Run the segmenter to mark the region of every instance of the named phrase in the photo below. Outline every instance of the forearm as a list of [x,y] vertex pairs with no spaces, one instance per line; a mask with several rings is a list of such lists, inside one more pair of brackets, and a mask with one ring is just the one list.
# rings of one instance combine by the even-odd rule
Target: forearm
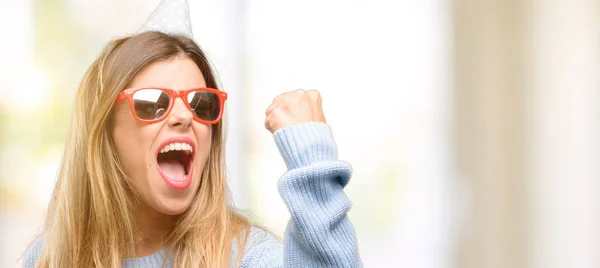
[[286,230],[284,253],[284,267],[362,267],[359,257],[354,229],[346,215],[351,205],[343,190],[351,175],[351,167],[348,163],[337,160],[337,149],[329,126],[323,123],[307,123],[282,129],[275,133],[275,140],[289,170],[279,181],[279,191],[291,214],[291,219]]

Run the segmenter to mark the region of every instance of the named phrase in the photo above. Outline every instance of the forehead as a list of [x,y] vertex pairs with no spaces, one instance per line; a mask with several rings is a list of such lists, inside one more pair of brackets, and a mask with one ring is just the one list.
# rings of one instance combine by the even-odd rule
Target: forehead
[[176,57],[171,59],[155,62],[142,69],[133,79],[129,86],[133,88],[138,87],[155,87],[168,88],[177,90],[203,87],[207,87],[202,73],[196,64],[190,59],[186,57]]

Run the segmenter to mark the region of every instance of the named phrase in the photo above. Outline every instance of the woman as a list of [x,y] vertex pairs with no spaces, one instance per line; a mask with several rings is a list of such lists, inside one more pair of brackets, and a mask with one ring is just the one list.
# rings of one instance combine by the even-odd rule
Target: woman
[[336,147],[329,127],[325,121],[318,92],[298,90],[277,96],[266,111],[265,127],[271,131],[289,170],[279,181],[279,189],[291,215],[283,245],[261,228],[253,227],[228,205],[223,156],[222,116],[227,94],[217,89],[216,79],[204,54],[192,39],[183,36],[151,31],[112,41],[85,74],[78,91],[67,145],[42,235],[29,247],[24,262],[26,267],[361,267],[354,231],[346,215],[350,205],[342,190],[350,176],[351,168],[347,163],[338,161]]

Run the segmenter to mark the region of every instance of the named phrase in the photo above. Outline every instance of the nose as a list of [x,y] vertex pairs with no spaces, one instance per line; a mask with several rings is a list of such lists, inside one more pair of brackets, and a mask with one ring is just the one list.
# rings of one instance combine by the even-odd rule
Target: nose
[[191,125],[193,121],[193,115],[190,110],[186,106],[181,98],[178,98],[174,101],[172,109],[168,118],[168,125],[173,128],[177,128],[183,130],[187,130]]

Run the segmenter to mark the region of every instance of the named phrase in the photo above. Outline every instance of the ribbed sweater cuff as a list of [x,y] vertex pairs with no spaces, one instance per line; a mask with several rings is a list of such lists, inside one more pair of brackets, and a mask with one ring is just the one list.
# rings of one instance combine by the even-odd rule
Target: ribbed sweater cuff
[[331,160],[337,160],[337,148],[329,125],[321,122],[310,122],[291,126],[279,130],[274,133],[274,139],[289,171],[290,170],[306,166],[316,162]]

